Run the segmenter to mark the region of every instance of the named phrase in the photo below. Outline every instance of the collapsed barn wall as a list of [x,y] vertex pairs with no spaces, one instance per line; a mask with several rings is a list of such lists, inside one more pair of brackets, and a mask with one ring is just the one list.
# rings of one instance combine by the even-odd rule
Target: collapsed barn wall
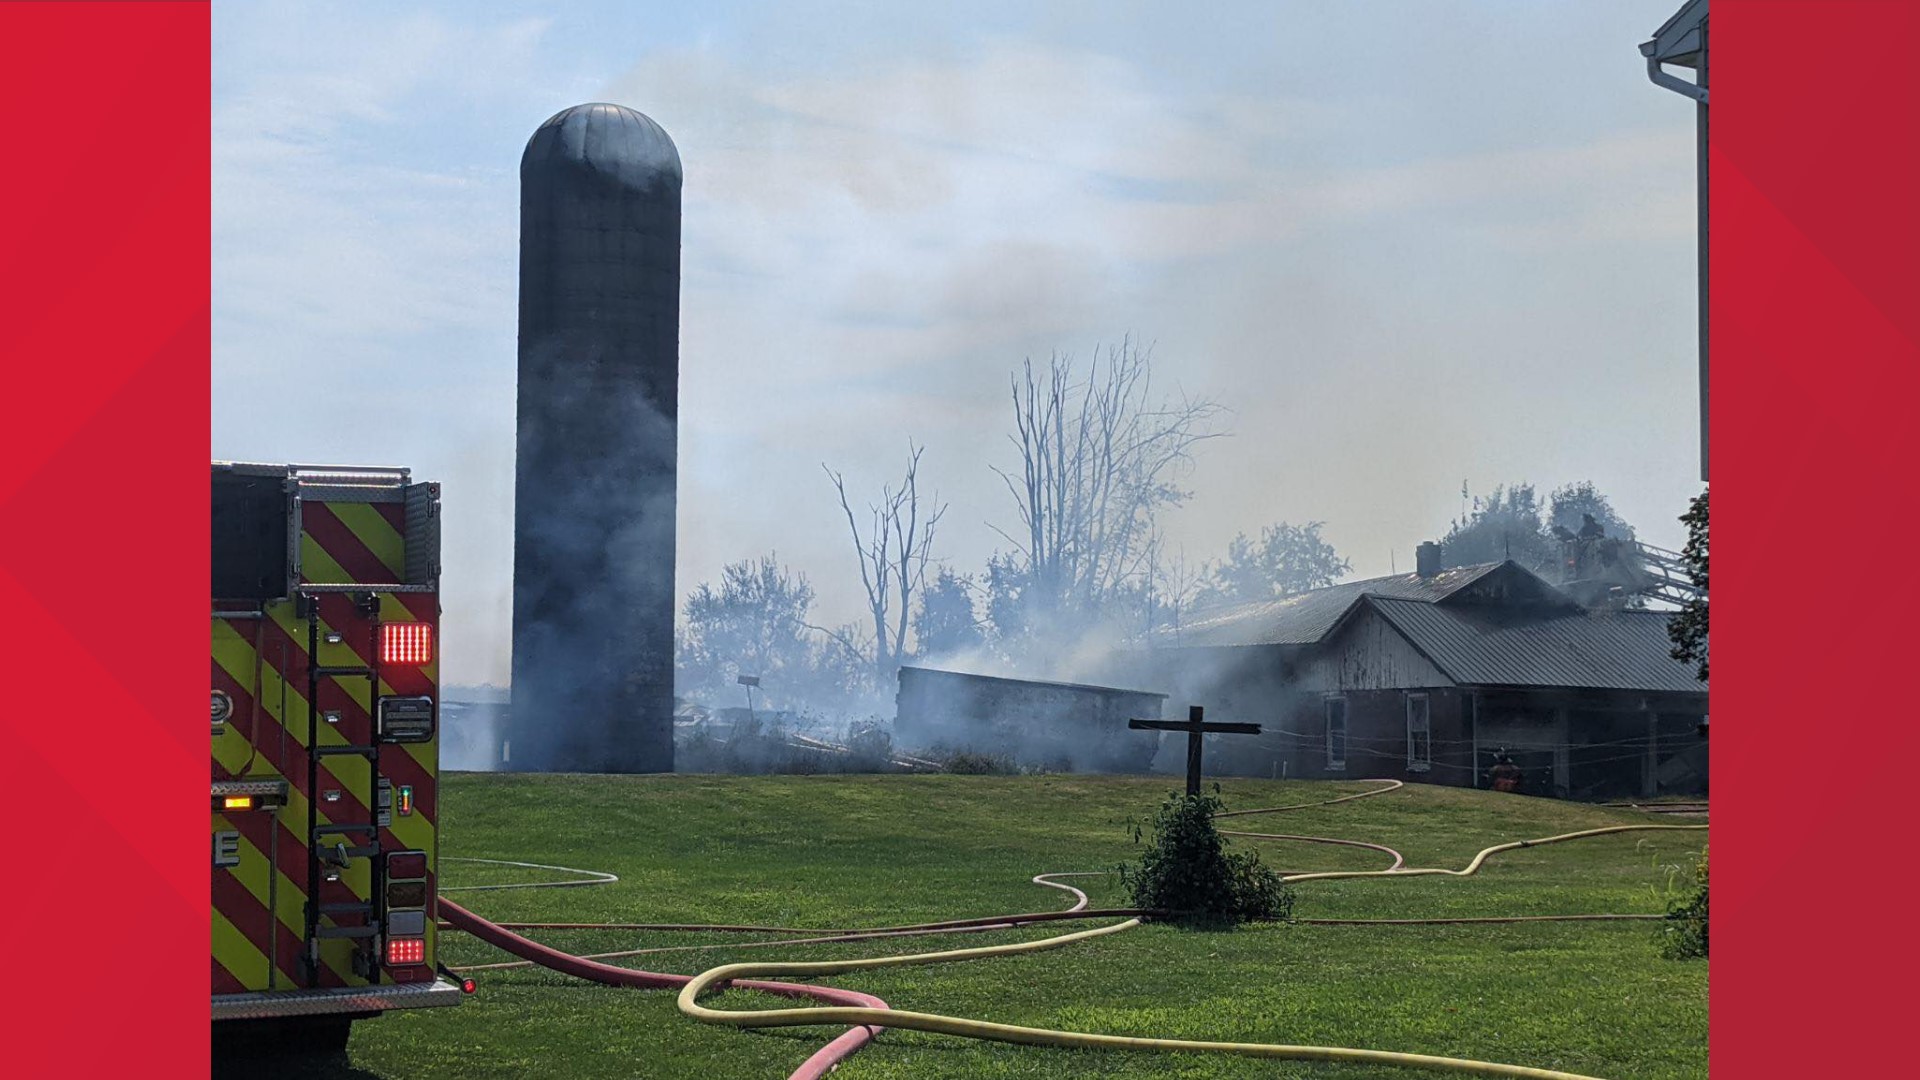
[[955,751],[1005,758],[1016,764],[1078,772],[1141,773],[1148,771],[1160,743],[1157,733],[1128,730],[1128,719],[1160,719],[1166,695],[1149,691],[993,677],[907,666],[900,669],[894,737],[897,745],[914,752]]

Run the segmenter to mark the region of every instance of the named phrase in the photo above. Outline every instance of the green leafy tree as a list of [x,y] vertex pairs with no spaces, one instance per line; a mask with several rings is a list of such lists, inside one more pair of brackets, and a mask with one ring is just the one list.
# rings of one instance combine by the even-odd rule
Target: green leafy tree
[[1688,512],[1679,519],[1688,527],[1688,538],[1682,552],[1689,578],[1698,590],[1697,597],[1686,602],[1678,614],[1668,623],[1668,634],[1673,644],[1672,655],[1675,659],[1696,664],[1698,680],[1705,682],[1708,678],[1708,566],[1709,510],[1708,493],[1703,492],[1691,502]]
[[815,593],[805,576],[780,565],[775,554],[738,562],[724,566],[718,586],[702,582],[685,600],[681,647],[683,668],[697,682],[710,675],[731,681],[736,674],[765,674],[802,664],[812,651],[806,624]]
[[[1558,547],[1559,560],[1546,576],[1563,584],[1584,580],[1598,580],[1626,586],[1645,570],[1634,542],[1636,529],[1616,512],[1607,498],[1591,481],[1582,481],[1558,488],[1550,495],[1547,516],[1549,529]],[[1587,603],[1636,608],[1645,607],[1645,598],[1639,594],[1606,592],[1584,594]]]
[[1211,568],[1197,600],[1198,604],[1273,599],[1331,585],[1351,570],[1350,562],[1319,534],[1324,523],[1313,521],[1299,527],[1285,522],[1263,528],[1257,541],[1239,533],[1230,544],[1225,561]]
[[863,638],[866,631],[859,622],[851,622],[832,628],[814,626],[809,628],[821,635],[814,656],[814,675],[805,683],[810,695],[806,704],[822,707],[863,709],[882,704],[873,696],[891,694],[891,687],[883,687],[871,660],[871,649]]
[[1626,540],[1634,539],[1635,533],[1633,526],[1620,517],[1604,494],[1600,493],[1591,481],[1579,481],[1556,489],[1550,494],[1547,515],[1548,529],[1559,528],[1577,535],[1583,527],[1586,516],[1592,516],[1608,537]]
[[951,655],[982,645],[983,636],[974,607],[971,579],[943,567],[922,593],[913,624],[916,655],[923,657]]
[[1473,499],[1470,512],[1454,522],[1443,542],[1443,563],[1450,567],[1478,565],[1510,559],[1552,581],[1562,583],[1577,575],[1575,567],[1592,564],[1572,561],[1571,545],[1590,537],[1589,515],[1603,534],[1599,539],[1623,559],[1632,560],[1631,544],[1636,532],[1591,481],[1578,481],[1554,489],[1543,504],[1534,484],[1520,483],[1495,487],[1490,495]]
[[711,701],[737,701],[741,691],[735,682],[736,675],[759,676],[768,701],[794,704],[832,689],[822,683],[822,650],[808,621],[815,594],[805,575],[780,565],[774,554],[743,561],[724,566],[719,584],[700,583],[685,600],[676,658],[676,689],[680,695]]
[[1031,609],[1027,598],[1031,582],[1030,575],[1020,556],[1003,552],[990,556],[985,574],[986,586],[985,620],[997,647],[1004,651],[1014,643],[1025,639],[1029,634]]
[[1442,542],[1444,565],[1451,567],[1476,565],[1510,559],[1539,573],[1551,573],[1558,562],[1556,544],[1542,522],[1542,509],[1535,487],[1527,482],[1495,487],[1488,496],[1475,496],[1470,513],[1454,522]]

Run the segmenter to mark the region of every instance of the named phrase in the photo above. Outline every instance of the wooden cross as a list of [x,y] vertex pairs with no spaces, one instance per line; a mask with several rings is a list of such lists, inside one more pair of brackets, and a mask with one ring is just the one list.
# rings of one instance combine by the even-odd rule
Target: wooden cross
[[1261,734],[1261,725],[1248,723],[1209,723],[1203,721],[1203,707],[1190,706],[1188,719],[1185,723],[1177,721],[1130,719],[1128,725],[1131,730],[1185,731],[1188,735],[1187,774],[1186,791],[1188,795],[1199,795],[1201,785],[1203,733]]

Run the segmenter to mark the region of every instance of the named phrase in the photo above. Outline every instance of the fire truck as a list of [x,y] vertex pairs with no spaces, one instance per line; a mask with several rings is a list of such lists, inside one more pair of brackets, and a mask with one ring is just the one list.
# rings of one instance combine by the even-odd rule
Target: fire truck
[[325,1051],[344,1047],[351,1022],[392,1009],[456,1005],[471,988],[436,963],[439,485],[412,481],[408,470],[215,462],[212,467],[211,731],[212,1009],[216,1041]]

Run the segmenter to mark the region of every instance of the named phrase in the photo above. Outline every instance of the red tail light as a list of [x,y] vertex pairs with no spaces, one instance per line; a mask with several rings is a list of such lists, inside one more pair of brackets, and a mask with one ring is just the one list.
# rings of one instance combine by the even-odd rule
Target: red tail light
[[381,659],[383,663],[419,665],[432,661],[432,628],[430,624],[418,622],[401,623],[386,623],[382,625]]
[[391,966],[416,965],[425,963],[425,938],[390,938],[387,943],[387,954],[386,963]]
[[477,985],[474,979],[469,977],[462,980],[461,987],[463,993],[471,995],[477,991]]

